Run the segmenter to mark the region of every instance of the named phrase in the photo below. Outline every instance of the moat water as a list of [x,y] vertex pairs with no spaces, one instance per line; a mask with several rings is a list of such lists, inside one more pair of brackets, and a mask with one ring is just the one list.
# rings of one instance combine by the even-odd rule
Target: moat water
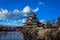
[[20,32],[15,31],[13,32],[0,32],[0,40],[24,40],[23,34]]

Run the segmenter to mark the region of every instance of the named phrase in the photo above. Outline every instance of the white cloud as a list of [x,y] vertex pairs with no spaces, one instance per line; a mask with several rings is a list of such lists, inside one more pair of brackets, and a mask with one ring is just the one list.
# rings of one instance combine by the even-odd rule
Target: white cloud
[[35,12],[39,11],[39,8],[37,8],[32,11]]
[[0,14],[4,14],[8,13],[8,10],[6,9],[1,9],[0,12]]
[[25,16],[27,16],[27,14],[22,15]]
[[34,12],[38,12],[39,10],[39,8],[33,9],[29,7],[31,6],[25,6],[23,10],[21,11],[25,14],[22,16],[27,16],[29,14],[27,13]]
[[39,8],[33,9],[29,7],[31,6],[26,6],[22,9],[24,10],[19,11],[21,10],[15,9],[13,11],[9,11],[6,9],[2,9],[4,8],[0,9],[0,19],[17,19],[28,16],[28,13],[32,11],[32,12],[36,12],[40,9]]
[[12,25],[9,23],[7,23],[7,25]]
[[16,9],[12,12],[17,14],[21,12],[17,9]]
[[12,21],[15,23],[17,23],[17,21]]
[[37,4],[41,5],[45,5],[45,3],[44,2],[40,2]]
[[24,23],[25,22],[27,22],[25,20],[27,19],[23,19],[20,21]]
[[7,25],[11,25],[20,26],[21,21],[19,24],[19,21],[15,20],[7,20],[2,24]]
[[26,6],[23,10],[22,12],[24,13],[28,13],[32,11],[32,12],[36,12],[40,9],[39,8],[33,9],[29,7],[31,6]]
[[0,19],[3,19],[7,17],[5,16],[8,12],[8,10],[6,9],[0,9]]
[[22,12],[25,13],[27,13],[31,11],[31,8],[28,6],[26,6],[23,10]]
[[17,20],[20,22],[21,22],[21,20]]
[[43,19],[39,21],[42,22],[40,23],[46,24],[46,20]]
[[23,20],[18,20],[18,22],[22,22],[22,23],[26,22],[26,19],[21,19]]

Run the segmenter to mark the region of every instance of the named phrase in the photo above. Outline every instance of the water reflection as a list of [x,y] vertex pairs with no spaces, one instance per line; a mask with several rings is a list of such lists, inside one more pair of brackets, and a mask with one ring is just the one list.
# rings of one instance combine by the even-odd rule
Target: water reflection
[[0,40],[23,40],[23,34],[20,32],[15,32],[17,31],[13,32],[0,32]]

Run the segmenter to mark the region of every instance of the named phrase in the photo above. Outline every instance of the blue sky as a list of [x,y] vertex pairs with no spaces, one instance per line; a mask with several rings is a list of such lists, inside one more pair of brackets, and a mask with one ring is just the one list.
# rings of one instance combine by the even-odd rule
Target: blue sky
[[7,25],[5,24],[10,25],[19,25],[20,26],[24,24],[22,23],[24,23],[26,18],[24,18],[28,15],[26,14],[32,11],[36,13],[34,14],[36,14],[38,19],[43,22],[46,21],[52,20],[53,19],[57,20],[57,17],[60,16],[60,0],[0,0],[0,24],[2,24]]

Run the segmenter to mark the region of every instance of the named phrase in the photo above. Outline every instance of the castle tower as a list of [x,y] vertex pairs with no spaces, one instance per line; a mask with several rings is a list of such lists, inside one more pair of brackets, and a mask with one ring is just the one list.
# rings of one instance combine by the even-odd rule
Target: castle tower
[[25,27],[37,27],[38,25],[38,19],[37,19],[35,14],[32,12],[29,14],[28,13],[28,17],[25,23],[24,24]]

